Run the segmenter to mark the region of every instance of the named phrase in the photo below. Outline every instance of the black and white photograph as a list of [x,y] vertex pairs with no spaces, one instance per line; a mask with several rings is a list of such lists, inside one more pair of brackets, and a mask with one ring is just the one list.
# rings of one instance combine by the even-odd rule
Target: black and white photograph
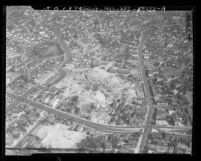
[[5,156],[28,156],[34,154],[51,153],[105,153],[150,154],[192,154],[193,92],[193,10],[139,10],[122,10],[75,9],[53,10],[43,9],[37,10],[30,6],[6,6],[6,85],[5,126]]

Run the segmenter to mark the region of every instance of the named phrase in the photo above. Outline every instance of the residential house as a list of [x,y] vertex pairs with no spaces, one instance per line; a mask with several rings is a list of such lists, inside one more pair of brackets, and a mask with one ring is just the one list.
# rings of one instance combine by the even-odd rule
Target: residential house
[[149,60],[151,55],[152,54],[144,54],[144,58],[145,60]]
[[185,127],[185,125],[179,121],[175,121],[175,126],[178,127]]
[[62,103],[64,101],[65,97],[62,95],[58,95],[57,97]]
[[83,131],[83,125],[79,125],[79,123],[77,127],[76,126],[76,131],[81,131],[79,132]]
[[148,150],[148,153],[154,153],[154,151],[150,150]]
[[33,100],[35,98],[33,97],[35,96],[31,95],[27,97],[29,98],[27,99]]
[[158,145],[156,146],[157,152],[162,153],[163,153],[167,152],[168,148],[167,146],[162,146]]
[[191,148],[186,148],[186,154],[191,154],[192,153]]
[[157,106],[164,107],[162,108],[168,107],[168,103],[163,102],[159,102],[158,101]]
[[121,140],[123,141],[128,140],[128,135],[121,135],[120,137],[120,141]]
[[175,95],[177,95],[179,91],[175,89],[173,89],[174,96]]
[[171,102],[172,100],[172,105],[177,105],[178,104],[176,98],[172,97]]
[[138,141],[138,137],[130,136],[128,137],[129,143],[130,143],[134,145],[135,143],[136,145]]
[[106,147],[108,150],[112,150],[112,145],[108,142],[106,142]]
[[123,145],[123,148],[125,148],[129,150],[133,150],[134,149],[134,145],[130,143],[127,143]]
[[53,100],[52,103],[53,108],[57,108],[56,107],[60,102],[61,101],[57,98]]
[[138,65],[139,62],[136,60],[127,60],[126,62],[133,65]]
[[77,128],[77,124],[73,122],[70,127],[69,129],[71,130],[75,130]]
[[120,140],[117,145],[119,146],[123,146],[125,144],[124,141]]
[[156,119],[161,119],[164,118],[162,119],[166,118],[167,114],[165,111],[159,110],[157,112]]
[[137,146],[138,140],[131,140],[133,141],[129,140],[129,143],[133,145],[133,147]]
[[187,149],[187,146],[185,144],[181,143],[179,143],[178,146],[178,148],[185,149]]
[[174,110],[170,110],[168,111],[170,115],[171,115],[177,111]]
[[111,115],[114,115],[115,114],[115,110],[116,109],[112,110]]
[[137,94],[137,97],[140,98],[144,98],[143,85],[139,86],[138,85],[136,89],[138,90],[136,90]]
[[[128,153],[128,149],[126,148],[122,148],[117,152],[122,153]],[[134,150],[133,149],[133,151],[134,151]]]
[[152,129],[152,133],[155,133],[159,131],[155,129]]
[[158,82],[163,81],[163,78],[158,77],[157,80]]
[[136,119],[135,121],[135,125],[140,125],[140,126],[144,124],[144,120],[142,119]]
[[136,55],[132,55],[134,59],[137,59],[138,61],[139,57],[139,56],[135,54]]
[[173,153],[174,149],[173,145],[172,147],[171,145],[169,148],[169,152],[168,150],[169,153]]
[[152,73],[151,71],[148,75],[149,77],[153,77],[154,75],[153,71]]
[[159,71],[156,69],[151,71],[153,71],[153,74],[157,75],[158,73],[159,75]]
[[45,111],[41,111],[40,114],[41,117],[43,117],[47,116],[48,113]]
[[50,102],[49,101],[49,97],[48,97],[43,101],[46,103]]
[[[158,102],[160,101],[160,95],[159,94],[155,94],[155,90],[153,90],[154,96],[154,100]],[[152,87],[152,89],[153,89],[153,88]]]

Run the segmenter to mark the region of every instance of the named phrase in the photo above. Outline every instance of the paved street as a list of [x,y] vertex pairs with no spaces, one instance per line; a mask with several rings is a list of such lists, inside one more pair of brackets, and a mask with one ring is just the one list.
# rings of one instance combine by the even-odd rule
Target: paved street
[[[142,128],[142,126],[132,126],[134,127],[121,126],[107,125],[95,123],[85,119],[83,119],[68,113],[60,111],[61,110],[54,109],[50,107],[39,102],[33,101],[26,98],[22,96],[17,96],[13,94],[9,93],[7,93],[8,96],[12,98],[16,99],[22,102],[24,102],[30,105],[41,109],[53,114],[66,118],[70,119],[75,122],[80,123],[95,129],[99,131],[114,133],[128,133],[132,134],[133,133],[141,130]],[[185,129],[184,127],[183,129]],[[176,129],[177,131],[177,128]]]
[[142,52],[144,45],[144,41],[145,36],[143,32],[142,31],[140,43],[138,50],[138,52],[140,68],[141,73],[144,85],[145,97],[147,104],[147,112],[145,116],[145,127],[142,135],[139,140],[137,150],[136,152],[139,153],[143,152],[144,148],[146,145],[148,137],[148,134],[151,133],[152,127],[152,123],[151,123],[154,111],[154,108],[152,98],[151,100],[152,96],[151,93],[150,93],[148,81],[146,77],[144,65],[144,62]]

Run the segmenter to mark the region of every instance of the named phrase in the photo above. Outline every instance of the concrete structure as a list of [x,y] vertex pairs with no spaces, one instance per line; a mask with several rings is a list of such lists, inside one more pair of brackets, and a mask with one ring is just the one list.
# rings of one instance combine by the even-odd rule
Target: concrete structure
[[161,125],[159,126],[164,125],[162,126],[166,125],[164,126],[169,126],[169,122],[168,124],[167,120],[162,119],[158,119],[157,121],[156,119],[156,125]]

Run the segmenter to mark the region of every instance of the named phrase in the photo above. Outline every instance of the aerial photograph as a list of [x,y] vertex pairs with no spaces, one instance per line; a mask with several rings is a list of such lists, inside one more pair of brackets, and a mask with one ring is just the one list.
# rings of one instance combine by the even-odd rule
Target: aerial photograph
[[91,9],[75,10],[37,10],[29,6],[6,6],[6,94],[5,117],[5,155],[17,156],[44,153],[98,153],[169,154],[185,154],[192,155],[193,93],[193,30],[192,11],[120,10],[95,10]]

